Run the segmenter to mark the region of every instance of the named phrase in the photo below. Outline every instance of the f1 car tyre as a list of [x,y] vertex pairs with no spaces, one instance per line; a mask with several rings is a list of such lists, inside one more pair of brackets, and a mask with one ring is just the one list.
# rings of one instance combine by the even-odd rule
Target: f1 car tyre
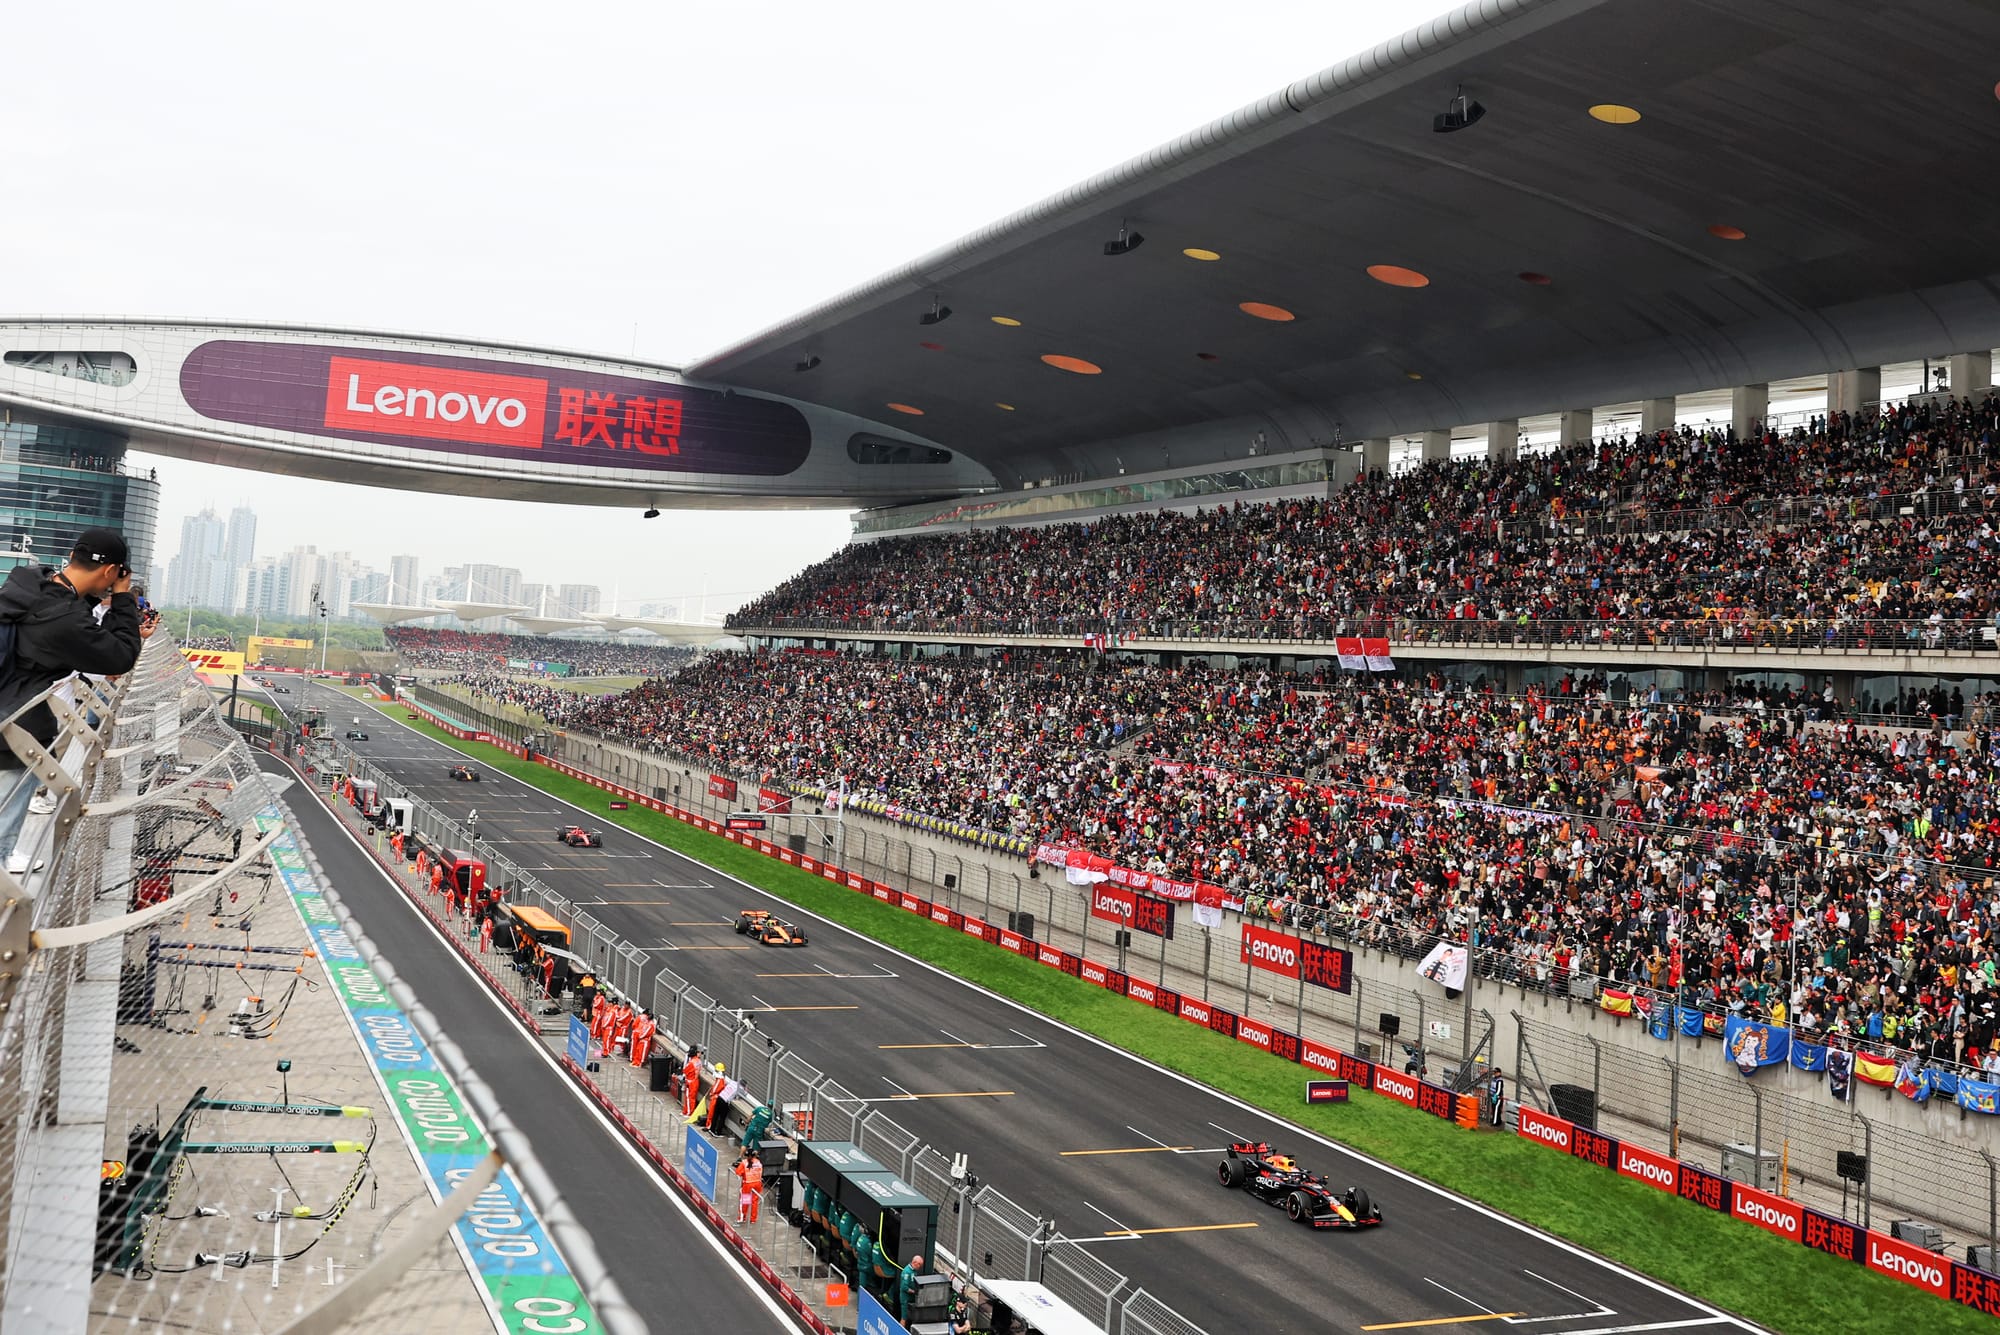
[[1353,1191],[1353,1198],[1351,1209],[1357,1220],[1365,1221],[1371,1218],[1373,1214],[1372,1200],[1365,1189],[1357,1187]]
[[1314,1212],[1312,1200],[1303,1192],[1295,1191],[1288,1196],[1286,1203],[1286,1212],[1294,1222],[1309,1223]]
[[1221,1185],[1231,1188],[1241,1188],[1248,1177],[1249,1167],[1243,1160],[1232,1157],[1221,1162],[1218,1167],[1218,1175]]

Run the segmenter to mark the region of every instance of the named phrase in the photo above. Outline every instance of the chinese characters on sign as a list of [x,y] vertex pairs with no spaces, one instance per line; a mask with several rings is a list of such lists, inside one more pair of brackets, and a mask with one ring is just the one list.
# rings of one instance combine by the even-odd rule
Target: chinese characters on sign
[[679,455],[684,406],[682,400],[558,386],[557,441],[579,447],[598,445],[611,449],[632,449],[650,455],[671,456]]

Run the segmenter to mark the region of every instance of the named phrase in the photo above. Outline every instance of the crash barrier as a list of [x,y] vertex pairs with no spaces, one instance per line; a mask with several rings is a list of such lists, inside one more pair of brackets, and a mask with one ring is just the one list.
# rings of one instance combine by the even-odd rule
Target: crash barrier
[[[1865,1228],[1880,1218],[1912,1217],[1937,1230],[1961,1260],[1975,1244],[1989,1262],[2000,1230],[2000,1164],[1986,1134],[1988,1119],[1964,1112],[1942,1093],[1920,1106],[1893,1085],[1894,1063],[1871,1084],[1850,1064],[1828,1076],[1825,1049],[1769,1040],[1757,1023],[1734,1019],[1710,1035],[1699,1022],[1673,1030],[1671,999],[1634,995],[1632,1012],[1608,1018],[1584,1002],[1579,1015],[1542,1017],[1514,1012],[1516,1086],[1521,1102],[1578,1121],[1678,1161],[1697,1161],[1803,1204],[1855,1219]],[[1614,1027],[1646,1031],[1637,1048],[1589,1033]],[[1732,1057],[1750,1044],[1767,1060],[1747,1077]],[[1925,1115],[1932,1132],[1907,1125],[1913,1111]]]
[[428,1013],[415,1004],[329,889],[243,741],[222,722],[210,691],[163,632],[148,641],[134,670],[115,682],[70,681],[44,694],[60,730],[47,752],[7,721],[0,733],[27,768],[0,774],[0,821],[0,883],[0,1329],[80,1331],[106,1319],[148,1328],[328,1331],[377,1326],[392,1302],[401,1323],[439,1332],[514,1329],[561,1312],[571,1331],[643,1332],[521,1136]]
[[[1512,1037],[1516,1056],[1509,1077],[1545,1108],[1553,1108],[1546,1086],[1570,1083],[1590,1090],[1627,1135],[1670,1153],[1684,1140],[1719,1153],[1730,1144],[1763,1145],[1790,1166],[1782,1188],[1830,1207],[1843,1194],[1837,1157],[1866,1143],[1873,1167],[1864,1188],[1885,1205],[1940,1226],[1955,1240],[2000,1248],[2000,1171],[1981,1144],[1980,1118],[2000,1111],[2000,1087],[1973,1068],[1934,1059],[1909,1072],[1907,1055],[1864,1042],[1854,1052],[1857,1093],[1847,1105],[1831,1105],[1819,1083],[1824,1047],[1790,1034],[1791,1061],[1743,1082],[1727,1057],[1727,1012],[1675,1004],[1672,996],[1570,970],[1540,969],[1503,952],[1456,949],[1467,983],[1459,998],[1417,974],[1443,940],[1387,924],[1315,914],[1312,928],[1276,922],[1266,901],[1217,913],[1220,929],[1191,928],[1187,897],[1202,887],[1167,882],[1062,849],[1040,850],[1050,859],[1025,876],[1000,862],[888,835],[869,820],[802,819],[810,834],[785,836],[786,817],[774,815],[766,833],[719,832],[795,865],[816,866],[813,854],[901,895],[967,913],[1083,957],[1085,970],[1116,969],[1181,995],[1223,1000],[1244,1021],[1310,1040],[1470,1093],[1483,1089]],[[706,769],[690,773],[592,742],[584,750],[652,784],[652,800],[582,764],[564,772],[710,830],[732,809],[708,795],[704,780],[724,777]],[[1355,967],[1350,993],[1297,982],[1241,958],[1245,924],[1269,947],[1348,951]],[[1539,1074],[1519,1049],[1529,1030],[1496,1034],[1481,1004],[1559,1014]],[[1105,878],[1083,887],[1068,884],[1072,876]],[[677,785],[686,809],[664,799]]]
[[1680,1161],[1524,1105],[1516,1115],[1516,1131],[1521,1137],[1792,1241],[1862,1265],[1944,1299],[2000,1317],[2000,1276],[1956,1261],[1909,1238],[1885,1234],[1737,1180],[1728,1179],[1695,1164]]
[[[577,930],[588,914],[421,799],[409,798],[418,835],[488,857],[489,883],[505,886],[503,903],[537,905],[571,925],[578,958],[592,962],[608,996],[644,1007],[659,1024],[653,1047],[679,1061],[695,1045],[736,1075],[747,1096],[728,1125],[740,1131],[752,1101],[771,1107],[780,1127],[799,1140],[850,1141],[935,1203],[952,1232],[938,1241],[938,1252],[954,1275],[967,1283],[989,1278],[1039,1281],[1103,1323],[1106,1335],[1204,1335],[1200,1328],[1025,1208],[986,1183],[979,1183],[872,1104],[846,1089],[797,1052],[768,1038],[741,1012],[726,1007],[671,970],[657,970],[645,995],[623,989],[604,965],[633,950],[602,924]],[[572,1048],[572,1024],[581,1024],[483,944],[478,925],[392,857],[380,831],[331,791],[312,789],[363,838],[408,895],[444,928],[462,957],[538,1031],[569,1073],[790,1308],[823,1330],[852,1329],[854,1306],[826,1303],[827,1283],[866,1284],[807,1249],[797,1228],[774,1225],[777,1209],[750,1226],[734,1222],[734,1183],[726,1171],[688,1169],[691,1142],[681,1105],[654,1090],[650,1072],[589,1042]],[[344,774],[373,780],[383,793],[398,791],[387,773],[331,742],[321,744]],[[304,764],[306,749],[292,741],[293,759]]]

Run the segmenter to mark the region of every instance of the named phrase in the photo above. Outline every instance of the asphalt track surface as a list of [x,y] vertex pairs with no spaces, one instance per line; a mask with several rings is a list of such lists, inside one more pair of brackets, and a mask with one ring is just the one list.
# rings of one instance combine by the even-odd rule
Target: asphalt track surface
[[[301,830],[343,899],[383,954],[430,1007],[532,1142],[630,1302],[657,1331],[798,1332],[803,1330],[725,1250],[713,1234],[552,1063],[534,1056],[533,1041],[393,884],[311,794],[296,788],[286,797]],[[271,774],[292,774],[275,756],[258,755],[259,765]]]
[[[871,941],[817,920],[732,878],[481,765],[478,785],[450,781],[446,769],[463,755],[384,716],[363,713],[352,698],[316,684],[304,698],[342,732],[359,712],[371,740],[349,744],[426,801],[460,818],[476,806],[480,834],[565,896],[726,1005],[752,1011],[760,1027],[945,1154],[966,1153],[973,1173],[1044,1217],[1211,1334],[1371,1329],[1518,1329],[1533,1335],[1607,1335],[1612,1331],[1757,1329],[1627,1270],[1140,1060]],[[1216,1183],[1220,1148],[1232,1138],[1266,1140],[1339,1186],[1366,1187],[1386,1218],[1379,1230],[1318,1232],[1291,1223],[1281,1211]],[[805,949],[755,947],[731,930],[742,907],[771,907],[819,927]],[[515,1035],[481,1039],[454,1031],[485,1071],[503,1069]],[[575,821],[607,827],[602,850],[571,849],[555,841],[556,827]],[[431,1003],[451,1022],[500,1029],[494,1010]]]

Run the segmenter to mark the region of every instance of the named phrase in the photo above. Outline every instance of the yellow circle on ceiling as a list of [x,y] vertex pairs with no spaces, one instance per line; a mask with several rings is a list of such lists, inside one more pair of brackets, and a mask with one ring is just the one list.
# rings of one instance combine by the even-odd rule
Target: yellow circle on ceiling
[[1278,306],[1262,302],[1246,301],[1239,304],[1239,311],[1259,319],[1275,322],[1289,322],[1296,318],[1293,312]]
[[1405,371],[1406,378],[1412,381],[1419,381],[1423,378],[1421,372],[1411,371]]
[[1007,327],[1018,327],[1023,323],[1019,320],[1011,317],[996,315],[990,318],[992,323]]
[[919,416],[924,415],[924,410],[914,406],[898,402],[889,402],[886,406],[892,410],[906,415]]
[[1589,115],[1603,123],[1621,125],[1636,123],[1641,119],[1640,113],[1632,107],[1620,104],[1607,103],[1594,105],[1589,108]]
[[1711,234],[1720,239],[1735,241],[1746,239],[1747,233],[1741,228],[1726,224],[1713,224],[1708,229]]
[[1385,264],[1367,266],[1366,272],[1372,278],[1387,285],[1408,288],[1420,288],[1428,286],[1430,281],[1427,275],[1407,267]]
[[1208,249],[1196,247],[1190,247],[1183,250],[1183,255],[1191,259],[1207,262],[1218,261],[1221,257],[1219,252]]
[[1040,359],[1046,364],[1056,369],[1082,375],[1094,375],[1101,374],[1102,368],[1096,364],[1081,358],[1058,354],[1044,354]]
[[1012,412],[1016,410],[1014,405],[1000,402],[996,402],[994,406],[998,409],[1004,411]]

